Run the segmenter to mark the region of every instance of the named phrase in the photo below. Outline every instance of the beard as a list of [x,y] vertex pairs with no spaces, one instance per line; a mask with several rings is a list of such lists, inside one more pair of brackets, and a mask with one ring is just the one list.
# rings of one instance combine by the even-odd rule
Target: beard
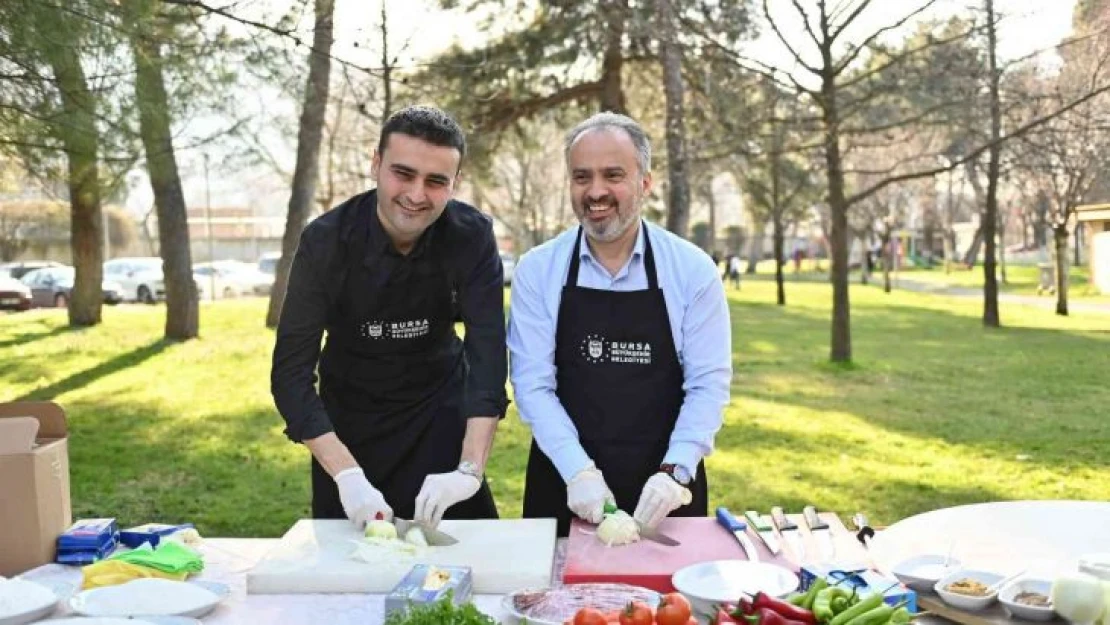
[[[584,202],[580,205],[578,213],[580,223],[591,239],[603,243],[610,243],[620,238],[639,217],[639,199],[633,199],[627,207],[622,207],[609,197],[591,202]],[[605,203],[615,205],[613,214],[601,221],[590,220],[588,205],[592,203],[598,204]]]

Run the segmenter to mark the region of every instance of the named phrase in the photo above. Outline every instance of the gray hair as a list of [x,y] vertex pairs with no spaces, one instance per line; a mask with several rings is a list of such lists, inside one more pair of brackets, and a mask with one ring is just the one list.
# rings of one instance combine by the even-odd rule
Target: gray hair
[[564,144],[564,158],[568,160],[571,147],[580,136],[590,131],[597,130],[621,130],[629,136],[637,152],[637,159],[641,175],[651,172],[651,147],[649,139],[641,126],[634,120],[626,115],[610,112],[602,112],[594,115],[580,123],[567,133]]

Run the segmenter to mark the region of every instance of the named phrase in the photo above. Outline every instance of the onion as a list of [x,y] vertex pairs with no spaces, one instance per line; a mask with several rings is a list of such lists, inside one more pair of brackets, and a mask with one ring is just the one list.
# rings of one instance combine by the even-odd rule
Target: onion
[[365,536],[368,537],[389,539],[393,539],[397,538],[397,531],[394,525],[390,522],[383,520],[371,520],[366,524],[365,531]]
[[624,511],[619,510],[614,513],[606,514],[596,531],[598,538],[608,546],[629,544],[640,540],[639,531],[634,519]]
[[1093,623],[1099,620],[1106,609],[1106,593],[1101,582],[1092,576],[1080,573],[1072,573],[1059,576],[1053,584],[1051,591],[1051,597],[1055,611],[1064,618],[1074,623]]

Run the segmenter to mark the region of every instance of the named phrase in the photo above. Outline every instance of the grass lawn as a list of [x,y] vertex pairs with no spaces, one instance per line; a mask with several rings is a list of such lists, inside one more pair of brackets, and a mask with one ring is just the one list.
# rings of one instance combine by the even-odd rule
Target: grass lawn
[[[796,511],[806,502],[847,515],[861,509],[882,525],[924,510],[977,501],[1024,498],[1105,499],[1110,490],[1110,383],[1110,315],[1081,314],[1061,319],[1046,311],[1003,304],[1004,330],[986,332],[979,326],[979,301],[852,286],[855,365],[845,368],[827,365],[830,290],[824,283],[789,283],[787,309],[773,306],[773,282],[755,281],[732,293],[734,364],[733,398],[709,465],[711,506],[723,504],[739,510],[780,505]],[[77,331],[66,329],[64,312],[49,310],[0,316],[0,399],[56,399],[70,413],[72,494],[75,516],[116,516],[124,526],[151,521],[192,521],[207,536],[278,536],[308,511],[308,453],[287,441],[267,390],[272,333],[262,327],[264,300],[241,300],[202,305],[202,338],[182,344],[162,342],[163,307],[107,307],[103,326]],[[513,409],[499,431],[489,471],[502,516],[519,517],[529,437]]]

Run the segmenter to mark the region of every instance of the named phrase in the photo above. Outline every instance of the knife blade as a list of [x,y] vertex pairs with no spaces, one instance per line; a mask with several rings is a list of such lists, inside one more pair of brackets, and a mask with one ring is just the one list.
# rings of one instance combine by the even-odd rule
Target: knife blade
[[818,545],[822,558],[827,562],[832,560],[835,555],[835,548],[833,544],[831,533],[828,524],[819,518],[816,508],[811,505],[806,505],[803,510],[803,517],[805,522]]
[[776,555],[781,552],[781,548],[774,530],[770,522],[762,515],[757,511],[749,510],[744,512],[749,524],[757,533],[761,540],[772,554]]
[[799,561],[805,558],[804,542],[800,535],[800,531],[797,525],[786,516],[782,507],[776,506],[771,509],[771,515],[773,523],[789,545],[792,552]]
[[719,524],[734,535],[740,544],[746,555],[749,561],[756,562],[760,560],[758,553],[754,544],[746,534],[747,524],[737,519],[727,508],[722,506],[717,508],[716,513],[716,518]]
[[[641,538],[667,546],[680,546],[680,542],[654,528],[650,528],[639,521],[634,519],[638,531]],[[612,502],[606,502],[603,508],[603,514],[612,514],[618,511],[616,504]]]
[[870,548],[870,542],[873,538],[875,534],[874,530],[869,524],[867,517],[861,512],[857,512],[851,519],[851,520],[857,531],[856,535],[857,539],[866,547]]
[[424,524],[395,517],[392,522],[397,530],[399,538],[404,539],[410,530],[414,528],[418,528],[423,532],[425,539],[429,546],[450,546],[458,543],[457,539],[450,535],[437,529]]

